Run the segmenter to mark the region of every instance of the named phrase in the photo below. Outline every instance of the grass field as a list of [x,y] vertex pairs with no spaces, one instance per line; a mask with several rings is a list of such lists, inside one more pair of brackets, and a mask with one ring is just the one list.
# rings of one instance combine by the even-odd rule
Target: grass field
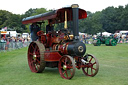
[[0,53],[0,85],[128,85],[128,44],[119,44],[116,46],[107,46],[103,45],[98,47],[98,46],[89,45],[85,46],[87,47],[87,53],[89,53],[95,55],[99,62],[99,67],[100,65],[99,71],[97,75],[93,77],[88,77],[84,75],[81,69],[80,70],[76,70],[75,76],[70,80],[66,80],[61,78],[59,72],[57,68],[46,68],[44,72],[42,73],[32,73],[29,68],[27,62],[27,48],[23,48],[18,50],[14,50],[10,52],[4,52]]

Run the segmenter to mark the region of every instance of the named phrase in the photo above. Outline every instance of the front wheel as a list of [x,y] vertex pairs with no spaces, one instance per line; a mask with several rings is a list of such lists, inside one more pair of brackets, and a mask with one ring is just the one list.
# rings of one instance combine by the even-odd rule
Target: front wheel
[[98,73],[99,68],[99,64],[97,59],[95,59],[97,58],[92,55],[88,54],[85,56],[86,65],[85,63],[82,68],[83,72],[85,75],[93,77],[94,76]]
[[101,41],[98,39],[96,40],[94,40],[93,43],[94,46],[100,46],[101,45]]
[[62,78],[66,79],[70,79],[74,76],[75,72],[75,63],[72,57],[68,55],[64,55],[60,60],[58,65],[59,71],[60,74]]

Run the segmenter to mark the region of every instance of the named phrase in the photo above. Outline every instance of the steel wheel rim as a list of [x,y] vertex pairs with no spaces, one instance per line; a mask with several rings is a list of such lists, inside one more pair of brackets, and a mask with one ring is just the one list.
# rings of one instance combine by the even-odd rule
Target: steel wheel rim
[[88,54],[87,57],[88,55],[88,60],[85,66],[83,67],[82,68],[83,71],[85,75],[93,77],[94,76],[98,73],[99,68],[99,64],[97,59],[92,55]]
[[73,58],[67,55],[66,55],[62,57],[59,62],[58,69],[59,67],[59,72],[62,78],[66,79],[70,79],[74,76],[75,72],[75,61],[74,63]]

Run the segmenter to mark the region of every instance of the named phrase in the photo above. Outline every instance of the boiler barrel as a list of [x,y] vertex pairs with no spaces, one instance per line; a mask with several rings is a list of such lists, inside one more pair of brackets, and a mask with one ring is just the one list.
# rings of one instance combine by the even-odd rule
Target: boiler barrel
[[66,55],[67,54],[73,56],[83,56],[84,55],[86,51],[86,47],[84,43],[80,42],[66,42],[68,43],[61,44],[57,44],[53,45],[53,50],[57,50],[61,52],[61,54]]

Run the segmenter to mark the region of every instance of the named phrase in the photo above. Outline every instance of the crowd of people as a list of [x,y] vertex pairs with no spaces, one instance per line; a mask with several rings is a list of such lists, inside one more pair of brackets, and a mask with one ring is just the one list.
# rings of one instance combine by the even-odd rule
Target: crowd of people
[[[92,44],[93,40],[98,38],[97,37],[95,34],[94,36],[90,35],[83,35],[81,36],[80,37],[80,41],[81,41],[87,44]],[[128,35],[124,36],[119,36],[115,37],[119,40],[118,41],[117,43],[128,43]]]
[[127,37],[123,36],[118,37],[118,43],[128,43],[128,35],[125,36]]
[[0,50],[8,50],[9,48],[18,49],[16,48],[21,48],[29,45],[26,43],[30,43],[30,38],[16,37],[12,37],[14,36],[10,37],[2,37],[0,41]]
[[30,38],[17,37],[11,36],[13,37],[3,37],[1,38],[1,42],[7,42],[5,43],[14,42],[23,42],[24,43],[26,41],[30,41]]

